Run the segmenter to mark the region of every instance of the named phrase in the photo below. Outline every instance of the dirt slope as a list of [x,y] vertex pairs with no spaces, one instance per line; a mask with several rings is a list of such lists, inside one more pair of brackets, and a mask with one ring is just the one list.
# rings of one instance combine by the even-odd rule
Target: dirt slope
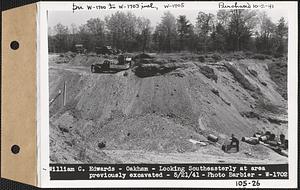
[[[252,136],[255,132],[268,130],[276,134],[287,133],[286,101],[277,90],[278,86],[271,78],[268,69],[273,60],[264,60],[248,59],[201,63],[195,60],[175,59],[176,69],[167,73],[146,77],[138,77],[132,69],[112,74],[98,73],[90,73],[87,65],[96,58],[87,58],[86,62],[79,64],[75,60],[81,59],[77,56],[67,64],[51,64],[49,71],[50,100],[63,88],[64,81],[67,85],[67,104],[64,108],[60,97],[50,106],[51,150],[51,162],[85,162],[114,163],[125,162],[117,157],[127,155],[129,150],[137,151],[136,157],[129,156],[133,162],[140,162],[139,158],[140,150],[145,154],[179,154],[183,162],[188,162],[184,154],[205,154],[205,149],[208,156],[224,158],[230,160],[230,156],[219,152],[221,148],[214,145],[209,145],[205,147],[196,146],[187,140],[191,139],[205,142],[207,134],[213,134],[219,137],[222,144],[233,132],[239,139],[243,136]],[[261,146],[255,147],[245,144],[245,149],[236,155],[250,161],[249,156],[253,158],[252,162],[267,160],[285,162],[285,159],[268,149]],[[203,66],[207,67],[207,73],[203,73]],[[148,159],[147,162],[156,162],[156,159]],[[201,155],[197,160],[204,162]],[[253,89],[244,86],[251,85]],[[172,160],[176,162],[175,155]],[[60,147],[64,147],[61,151]]]

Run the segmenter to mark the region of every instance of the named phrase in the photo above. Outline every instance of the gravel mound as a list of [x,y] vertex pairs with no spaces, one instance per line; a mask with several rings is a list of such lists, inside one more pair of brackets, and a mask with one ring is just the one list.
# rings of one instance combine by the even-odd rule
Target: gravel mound
[[[58,98],[50,107],[50,114],[51,142],[52,162],[99,162],[109,163],[111,158],[104,152],[114,150],[134,150],[164,153],[183,153],[200,151],[201,147],[195,147],[188,139],[206,142],[209,133],[219,137],[221,144],[233,134],[239,138],[246,136],[252,136],[255,132],[267,130],[277,134],[281,132],[285,133],[287,124],[283,122],[275,124],[255,116],[251,113],[264,114],[264,118],[270,118],[266,115],[268,110],[256,109],[258,102],[253,96],[253,90],[260,101],[268,97],[268,102],[273,105],[282,107],[286,106],[286,102],[276,90],[276,84],[270,77],[266,68],[266,64],[251,64],[253,60],[239,60],[232,64],[225,64],[221,62],[197,63],[190,61],[182,62],[182,58],[172,62],[164,62],[170,58],[156,58],[164,61],[140,65],[131,70],[122,71],[114,74],[105,74],[82,72],[78,68],[74,69],[74,65],[89,65],[105,57],[79,55],[74,57],[73,62],[61,69],[49,69],[50,99],[54,97],[64,84],[67,83],[67,99],[66,106],[62,106],[62,99]],[[261,149],[256,147],[256,152],[265,153]],[[112,163],[118,163],[119,159],[113,159]],[[255,76],[248,71],[250,70],[256,73]],[[262,80],[268,85],[261,85]],[[253,147],[246,150],[252,151]],[[268,157],[267,153],[262,158]],[[64,147],[63,151],[58,147]]]

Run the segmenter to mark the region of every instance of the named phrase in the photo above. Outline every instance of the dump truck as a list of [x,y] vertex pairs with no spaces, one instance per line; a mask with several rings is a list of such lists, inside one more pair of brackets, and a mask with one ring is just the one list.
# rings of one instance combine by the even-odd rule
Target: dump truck
[[84,44],[75,44],[75,48],[77,53],[85,53],[86,51],[86,50],[83,45]]
[[129,69],[131,66],[132,60],[130,57],[126,57],[122,55],[121,54],[118,58],[118,60],[104,60],[103,63],[98,63],[91,65],[91,71],[92,73],[101,72],[116,72]]

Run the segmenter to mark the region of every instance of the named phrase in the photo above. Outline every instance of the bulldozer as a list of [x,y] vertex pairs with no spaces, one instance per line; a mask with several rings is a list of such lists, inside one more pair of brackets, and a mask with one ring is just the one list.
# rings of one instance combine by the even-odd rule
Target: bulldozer
[[91,65],[91,71],[92,73],[101,72],[116,72],[129,69],[131,67],[132,63],[132,59],[129,57],[123,55],[119,55],[118,58],[118,60],[108,60],[108,59],[103,61],[103,63],[98,63]]

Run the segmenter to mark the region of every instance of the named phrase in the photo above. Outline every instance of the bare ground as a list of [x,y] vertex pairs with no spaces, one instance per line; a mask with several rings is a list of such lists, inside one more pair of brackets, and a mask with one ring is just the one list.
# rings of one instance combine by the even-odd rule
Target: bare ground
[[[62,98],[58,97],[50,107],[50,160],[54,163],[261,163],[287,163],[287,158],[280,155],[262,145],[251,145],[241,142],[240,152],[228,154],[221,151],[221,146],[233,133],[239,138],[246,136],[250,136],[259,131],[270,131],[278,135],[283,132],[287,137],[287,102],[278,91],[278,85],[272,79],[268,70],[273,61],[269,59],[265,60],[247,59],[233,60],[229,62],[243,78],[240,79],[226,67],[224,61],[205,62],[201,64],[196,57],[186,55],[164,54],[162,55],[153,55],[159,58],[155,61],[162,64],[171,64],[177,68],[167,73],[154,75],[147,77],[137,77],[133,70],[122,71],[117,73],[91,73],[89,65],[94,62],[103,60],[103,57],[77,55],[64,63],[57,64],[58,56],[50,56],[49,75],[50,99],[54,97],[62,87],[65,81],[67,85],[67,105],[62,107]],[[209,143],[206,138],[208,134],[214,134],[220,139],[218,144]],[[205,142],[206,146],[194,145],[189,139]],[[246,83],[255,87],[254,92],[244,87]],[[208,67],[207,71],[212,73],[203,73],[201,69],[204,66]]]

